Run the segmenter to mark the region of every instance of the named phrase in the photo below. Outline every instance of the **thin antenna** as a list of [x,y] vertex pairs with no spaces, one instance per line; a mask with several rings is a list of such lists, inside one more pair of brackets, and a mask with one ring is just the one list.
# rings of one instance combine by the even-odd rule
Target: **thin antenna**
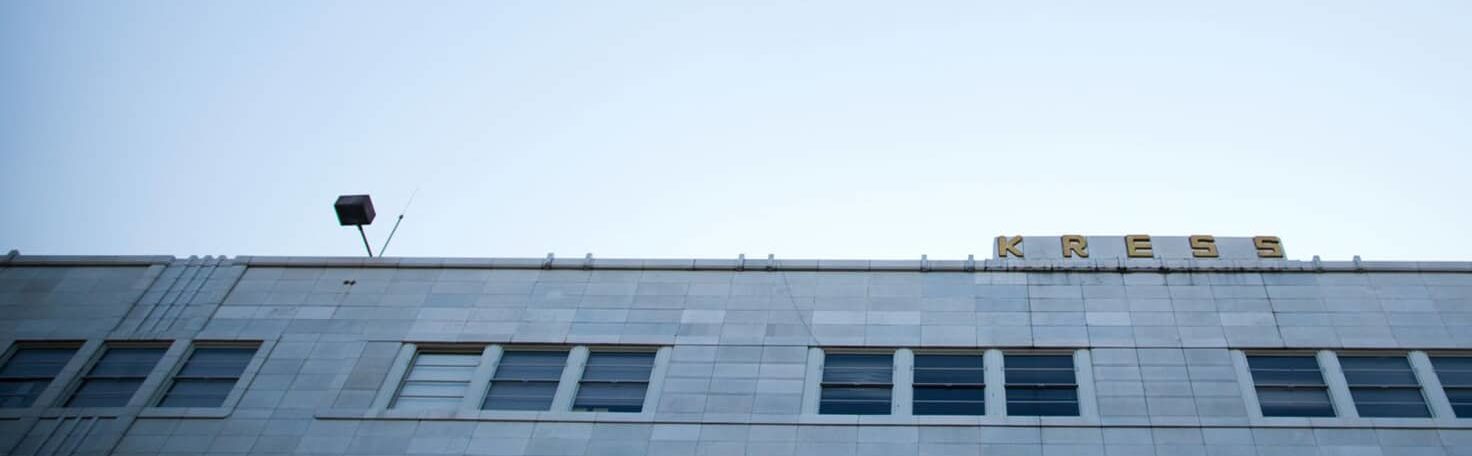
[[405,214],[417,195],[417,193],[421,186],[416,186],[409,199],[399,215],[389,235],[380,249],[379,254],[380,258],[384,255],[387,248],[403,219]]

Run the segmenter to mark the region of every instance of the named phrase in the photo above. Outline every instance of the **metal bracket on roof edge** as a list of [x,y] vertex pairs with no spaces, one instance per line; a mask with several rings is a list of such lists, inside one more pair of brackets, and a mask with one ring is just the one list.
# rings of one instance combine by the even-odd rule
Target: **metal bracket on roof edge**
[[11,262],[12,260],[20,255],[19,251],[15,249],[11,249],[7,254],[4,260],[5,264]]
[[1353,255],[1353,262],[1354,266],[1357,271],[1362,271],[1363,267],[1361,257],[1358,255]]
[[1318,255],[1313,255],[1311,262],[1312,266],[1315,271],[1323,271],[1323,267],[1321,257]]
[[968,254],[964,267],[965,272],[975,272],[976,268],[976,263],[974,258],[974,254]]
[[929,272],[930,268],[929,266],[928,255],[922,254],[920,262],[920,272]]
[[592,252],[586,254],[582,268],[586,270],[588,269],[592,269],[594,262],[594,258]]
[[764,268],[768,271],[772,271],[776,269],[775,258],[775,254],[769,254],[767,258],[767,262]]
[[549,252],[544,260],[542,264],[542,269],[550,269],[555,257],[553,252]]
[[746,260],[744,252],[743,254],[738,254],[737,262],[736,267],[736,271],[744,271],[745,267]]

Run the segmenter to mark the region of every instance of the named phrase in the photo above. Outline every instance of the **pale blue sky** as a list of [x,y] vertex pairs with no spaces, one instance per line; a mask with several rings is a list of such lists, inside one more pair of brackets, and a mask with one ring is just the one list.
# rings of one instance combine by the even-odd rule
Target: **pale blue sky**
[[757,256],[847,258],[989,257],[991,237],[1003,233],[1280,235],[1292,257],[1472,260],[1472,183],[1472,1],[1382,1],[1092,2],[628,1],[553,2],[43,1],[0,1],[0,249],[36,254],[361,255],[357,232],[337,226],[330,205],[338,193],[372,193],[381,217],[368,231],[376,249],[416,185],[420,192],[388,254],[395,256],[487,256],[712,257]]

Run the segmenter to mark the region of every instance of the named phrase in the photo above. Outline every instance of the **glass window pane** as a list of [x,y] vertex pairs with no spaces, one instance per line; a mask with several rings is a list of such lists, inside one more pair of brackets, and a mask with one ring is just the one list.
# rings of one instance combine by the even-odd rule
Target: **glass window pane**
[[1006,382],[1009,384],[1073,384],[1075,381],[1075,374],[1073,370],[1020,370],[1009,367],[1006,370]]
[[1285,356],[1263,355],[1253,355],[1248,357],[1250,369],[1278,369],[1305,370],[1318,371],[1319,367],[1316,358],[1312,356]]
[[235,384],[235,380],[199,379],[180,379],[175,382],[168,392],[160,402],[159,407],[220,407]]
[[1009,415],[1018,416],[1075,416],[1079,415],[1078,403],[1074,402],[1053,402],[1049,403],[1037,402],[1025,402],[1019,403],[1009,402],[1007,406]]
[[915,415],[985,415],[984,396],[984,389],[979,387],[937,387],[917,386],[914,390],[914,402],[913,409]]
[[823,371],[823,383],[874,384],[890,384],[893,380],[893,359],[891,354],[830,354],[826,356]]
[[0,370],[0,377],[55,377],[76,352],[75,348],[19,348]]
[[39,395],[49,384],[51,380],[0,380],[0,408],[23,408],[31,406]]
[[71,407],[116,407],[125,406],[144,380],[140,378],[131,378],[127,379],[86,379],[65,406]]
[[1412,371],[1408,361],[1405,357],[1341,357],[1340,361],[1346,379],[1351,386],[1363,385],[1398,386],[1420,386]]
[[419,410],[441,410],[458,408],[462,398],[451,398],[433,397],[429,398],[411,397],[399,397],[395,402],[394,409]]
[[1463,372],[1457,371],[1446,371],[1438,370],[1438,377],[1443,385],[1448,387],[1465,386],[1472,386],[1472,371]]
[[642,383],[584,383],[580,385],[575,399],[573,409],[577,411],[637,412],[641,411],[647,384]]
[[473,375],[475,367],[471,366],[460,367],[460,366],[447,367],[433,366],[414,366],[408,376],[408,380],[413,381],[469,381]]
[[1257,393],[1262,409],[1263,416],[1302,417],[1331,417],[1335,415],[1326,389],[1320,388],[1278,388],[1258,387]]
[[984,372],[982,366],[982,357],[978,355],[918,355],[915,359],[914,380],[915,384],[962,384],[979,385],[984,383]]
[[915,356],[915,368],[941,368],[964,369],[983,369],[983,357],[979,355],[936,355],[927,354]]
[[1321,386],[1325,385],[1317,360],[1312,356],[1269,356],[1253,355],[1248,357],[1249,366],[1254,383],[1260,386],[1266,385],[1279,386]]
[[146,377],[151,371],[165,352],[165,348],[109,348],[89,373],[88,377]]
[[596,381],[622,381],[647,382],[653,365],[654,353],[633,353],[595,352],[590,355],[583,376],[583,380]]
[[463,397],[467,388],[467,384],[462,382],[406,382],[399,393],[403,396],[430,397]]
[[487,395],[482,408],[494,410],[549,410],[558,386],[557,382],[530,382],[506,381],[504,382],[493,382]]
[[1325,385],[1321,374],[1318,370],[1310,371],[1286,370],[1252,370],[1251,374],[1255,383],[1259,385],[1309,386],[1321,386]]
[[415,364],[425,366],[464,366],[473,367],[479,365],[480,353],[421,353],[416,357]]
[[1069,355],[1005,355],[1005,365],[1007,369],[1064,369],[1071,370],[1074,368],[1073,361],[1073,357]]
[[1006,390],[1008,402],[1023,401],[1035,402],[1039,401],[1054,402],[1059,402],[1078,401],[1077,390],[1073,388],[1025,387],[1010,387]]
[[494,379],[539,380],[555,381],[559,380],[566,364],[567,352],[542,352],[538,351],[518,352],[508,351],[502,355],[494,375]]
[[891,410],[891,387],[886,386],[858,387],[823,387],[820,400],[820,414],[889,414]]
[[238,377],[242,374],[257,350],[250,348],[200,347],[194,350],[189,359],[177,375],[183,377]]

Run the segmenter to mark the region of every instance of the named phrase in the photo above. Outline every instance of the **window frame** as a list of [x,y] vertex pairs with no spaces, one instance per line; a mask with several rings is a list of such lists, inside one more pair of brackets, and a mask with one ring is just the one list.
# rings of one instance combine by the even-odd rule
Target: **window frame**
[[[571,388],[570,396],[567,401],[567,411],[580,414],[593,413],[606,413],[624,416],[651,413],[650,400],[656,374],[660,372],[660,348],[645,346],[637,346],[600,345],[596,346],[583,346],[585,356],[580,356],[580,362],[577,368],[577,378]],[[586,383],[603,384],[644,384],[644,389],[640,404],[640,411],[578,410],[577,401]],[[625,354],[647,354],[650,359],[649,372],[646,380],[617,380],[613,381],[597,380],[590,381],[586,380],[587,368],[593,357],[600,353]],[[554,398],[554,408],[556,408],[556,398]],[[570,352],[569,361],[573,359]],[[559,383],[559,392],[562,387]],[[568,373],[564,368],[564,374]]]
[[[835,348],[833,349],[823,349],[817,377],[816,407],[813,412],[818,415],[825,416],[855,417],[860,416],[872,417],[897,416],[896,409],[898,401],[896,396],[901,387],[895,379],[896,373],[900,371],[897,365],[902,349],[874,348]],[[828,382],[825,377],[829,367],[829,357],[834,356],[852,355],[885,355],[890,357],[890,377],[887,383],[850,383]],[[823,413],[824,391],[828,389],[830,385],[849,388],[878,387],[887,387],[889,409],[886,413],[876,414]]]
[[[987,380],[989,370],[993,368],[992,363],[988,362],[985,350],[937,349],[916,349],[913,353],[914,362],[910,364],[911,375],[909,376],[911,392],[910,397],[910,407],[912,416],[929,417],[949,417],[988,416],[987,410],[991,401],[988,397],[989,389],[992,385]],[[974,357],[979,360],[980,368],[976,370],[980,375],[980,381],[976,383],[949,384],[945,383],[923,383],[917,380],[918,374],[923,368],[919,366],[919,359],[929,356],[965,356]],[[945,413],[918,413],[919,405],[922,401],[918,399],[918,392],[923,388],[950,388],[973,389],[980,391],[982,399],[979,404],[981,408],[980,413],[949,414]],[[972,401],[959,401],[969,403]]]
[[[178,342],[187,344],[187,348],[172,365],[165,380],[152,394],[148,402],[149,408],[161,410],[178,410],[187,413],[207,412],[211,410],[231,410],[238,402],[246,387],[259,369],[271,347],[267,341],[251,340],[182,340]],[[177,382],[179,375],[199,348],[252,348],[254,351],[219,407],[181,407],[161,406],[162,402]]]
[[[496,358],[486,382],[477,407],[480,411],[497,412],[541,412],[554,411],[557,407],[558,394],[573,361],[574,346],[556,346],[528,345],[524,346],[512,345],[508,349],[506,345],[498,345]],[[507,355],[514,353],[526,353],[528,352],[559,353],[563,354],[563,363],[557,379],[549,380],[553,387],[553,394],[546,409],[527,410],[519,409],[499,409],[487,408],[491,392],[498,382],[507,383],[515,382],[526,383],[548,383],[548,380],[521,380],[505,379],[499,380],[495,377],[500,374]]]
[[[485,354],[489,346],[481,344],[450,344],[405,344],[413,349],[408,362],[391,391],[386,408],[392,410],[410,411],[415,412],[452,410],[459,410],[466,401],[476,390],[477,372],[486,369]],[[460,397],[460,403],[453,407],[447,408],[402,408],[398,406],[405,387],[409,385],[410,379],[418,360],[424,354],[446,354],[476,356],[476,364],[472,366],[470,377],[466,379],[465,392]]]
[[[639,344],[619,345],[553,344],[531,343],[485,343],[481,361],[471,381],[465,400],[455,409],[431,409],[420,410],[391,408],[398,392],[409,373],[416,354],[421,348],[469,345],[460,343],[437,343],[403,342],[383,382],[379,386],[369,406],[325,409],[318,412],[318,416],[351,419],[367,417],[385,417],[399,419],[439,418],[450,416],[468,419],[540,419],[553,416],[559,419],[580,420],[601,413],[609,413],[622,419],[647,419],[653,416],[668,370],[671,346]],[[654,360],[645,391],[640,413],[613,412],[584,412],[571,410],[590,351],[644,352],[653,353]],[[558,383],[551,410],[509,410],[481,409],[490,390],[495,369],[499,367],[503,352],[530,351],[534,350],[568,351],[569,355]]]
[[[1062,419],[1075,419],[1091,416],[1092,412],[1086,401],[1086,395],[1091,392],[1092,375],[1084,369],[1092,369],[1092,365],[1084,367],[1078,352],[1087,352],[1089,349],[1057,350],[1001,350],[999,370],[1002,382],[1000,388],[1002,404],[999,404],[1004,416],[1013,418]],[[1074,381],[1070,384],[1054,383],[1030,384],[1015,384],[1007,381],[1008,359],[1015,356],[1047,356],[1068,357]],[[1074,393],[1073,404],[1075,408],[1075,415],[1022,414],[1014,413],[1011,406],[1012,401],[1009,395],[1015,385],[1021,387],[1029,387],[1033,389],[1062,389],[1071,388]],[[1087,357],[1082,360],[1091,361],[1091,357]]]
[[[1245,389],[1251,392],[1252,401],[1255,406],[1255,416],[1271,420],[1340,419],[1344,417],[1343,405],[1335,397],[1333,376],[1337,374],[1337,366],[1325,366],[1323,351],[1301,350],[1239,350],[1246,380],[1243,384]],[[1314,361],[1322,386],[1267,384],[1266,388],[1278,390],[1284,389],[1288,390],[1314,388],[1321,388],[1327,398],[1331,416],[1321,416],[1268,415],[1264,412],[1258,377],[1252,374],[1251,357],[1304,357]]]
[[[78,360],[85,358],[86,340],[17,340],[8,342],[6,352],[0,352],[0,368],[7,367],[14,358],[20,351],[28,349],[69,349],[73,351],[53,376],[47,378],[47,382],[27,406],[0,408],[0,410],[12,413],[47,407],[50,401],[48,394],[67,384],[66,379],[71,376],[68,368],[76,364]],[[36,381],[42,377],[31,377],[21,376],[13,378],[25,381]]]
[[[146,404],[151,400],[157,385],[154,381],[160,373],[160,366],[170,362],[169,356],[178,349],[179,340],[149,340],[145,341],[102,341],[95,351],[89,353],[87,362],[69,381],[64,393],[58,396],[50,407],[59,409],[74,410],[120,409],[133,406],[141,401]],[[159,348],[164,351],[157,360],[142,377],[124,377],[128,378],[140,378],[140,383],[123,405],[113,406],[74,406],[69,404],[92,377],[91,372],[113,349]]]
[[[1403,351],[1377,351],[1348,350],[1344,351],[1334,351],[1339,373],[1344,379],[1349,398],[1354,407],[1356,416],[1363,418],[1380,419],[1430,419],[1435,417],[1431,399],[1427,393],[1424,381],[1416,370],[1411,354]],[[1345,369],[1343,363],[1346,358],[1397,358],[1405,363],[1405,372],[1411,376],[1412,384],[1408,385],[1363,385],[1357,386],[1349,381],[1349,369]],[[1420,405],[1426,414],[1422,416],[1366,416],[1361,410],[1361,401],[1353,394],[1358,390],[1395,390],[1402,391],[1415,389],[1416,394],[1420,399]]]

